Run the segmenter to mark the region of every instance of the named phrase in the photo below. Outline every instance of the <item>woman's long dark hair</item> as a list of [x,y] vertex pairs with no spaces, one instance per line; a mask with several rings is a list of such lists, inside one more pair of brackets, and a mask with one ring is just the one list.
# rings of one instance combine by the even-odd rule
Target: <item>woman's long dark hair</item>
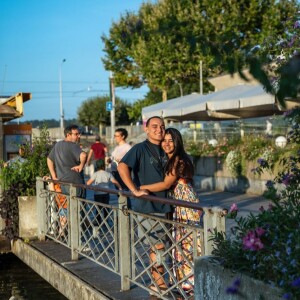
[[170,128],[166,129],[165,134],[170,134],[172,138],[174,145],[175,148],[172,156],[168,161],[166,167],[166,174],[171,174],[175,165],[175,174],[177,178],[183,178],[191,180],[193,179],[194,171],[194,167],[192,162],[188,154],[185,152],[182,138],[181,134],[177,129],[173,128]]

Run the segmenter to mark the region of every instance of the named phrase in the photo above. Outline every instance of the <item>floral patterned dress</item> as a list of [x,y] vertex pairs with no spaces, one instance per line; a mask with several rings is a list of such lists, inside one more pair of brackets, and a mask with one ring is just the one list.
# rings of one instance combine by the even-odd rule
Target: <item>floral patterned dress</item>
[[[175,226],[173,233],[174,240],[179,244],[182,251],[178,251],[177,247],[173,250],[174,266],[174,274],[178,281],[182,281],[182,288],[186,291],[193,290],[194,284],[194,275],[189,276],[189,274],[193,274],[193,263],[194,245],[195,245],[191,231],[188,235],[189,229],[185,228],[186,227]],[[191,202],[198,203],[199,201],[191,183],[185,179],[180,178],[173,190],[170,191],[169,197],[175,199]],[[200,225],[201,211],[194,209],[177,206],[173,214],[173,220],[184,224],[195,225]],[[201,254],[200,234],[196,241],[197,249],[197,255]]]

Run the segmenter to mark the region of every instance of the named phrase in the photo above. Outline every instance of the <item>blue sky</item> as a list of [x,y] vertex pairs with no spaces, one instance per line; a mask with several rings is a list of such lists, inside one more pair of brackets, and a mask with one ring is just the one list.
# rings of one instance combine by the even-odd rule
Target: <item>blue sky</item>
[[[59,76],[61,68],[62,78],[63,102],[65,119],[76,118],[77,110],[83,101],[90,97],[108,95],[109,93],[108,72],[104,69],[101,59],[104,55],[101,34],[108,34],[112,21],[119,21],[120,15],[128,11],[137,11],[144,0],[26,0],[0,0],[0,95],[13,95],[19,92],[32,92],[32,99],[24,104],[24,116],[18,120],[23,121],[37,119],[49,119],[53,118],[59,120],[60,114]],[[118,88],[115,94],[128,102],[132,102],[143,97],[147,89],[143,88],[139,90],[124,89]],[[67,60],[62,64],[63,59]]]

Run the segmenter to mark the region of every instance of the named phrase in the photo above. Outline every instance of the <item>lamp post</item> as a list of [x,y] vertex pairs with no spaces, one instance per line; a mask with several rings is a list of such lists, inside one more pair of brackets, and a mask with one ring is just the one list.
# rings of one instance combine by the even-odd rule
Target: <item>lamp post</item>
[[112,103],[112,110],[110,111],[111,121],[111,145],[113,145],[114,140],[115,122],[115,89],[113,73],[111,71],[110,74],[109,80],[110,84],[110,99]]
[[63,59],[60,66],[59,81],[60,79],[60,130],[61,138],[64,138],[64,116],[63,107],[62,90],[62,66],[66,59]]

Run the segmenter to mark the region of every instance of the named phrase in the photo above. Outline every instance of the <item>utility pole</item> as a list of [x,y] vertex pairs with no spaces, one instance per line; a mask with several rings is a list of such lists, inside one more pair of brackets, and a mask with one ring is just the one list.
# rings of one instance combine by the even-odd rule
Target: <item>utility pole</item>
[[115,89],[113,73],[111,71],[110,73],[110,78],[109,76],[110,86],[110,99],[112,103],[112,108],[110,112],[111,120],[111,144],[112,146],[114,141],[115,123]]
[[203,95],[203,82],[202,67],[202,60],[200,61],[199,70],[199,79],[200,83],[199,81],[200,87],[200,95]]
[[62,89],[62,66],[66,59],[63,59],[60,66],[59,78],[60,86],[60,134],[62,139],[64,139],[64,115],[63,106]]

